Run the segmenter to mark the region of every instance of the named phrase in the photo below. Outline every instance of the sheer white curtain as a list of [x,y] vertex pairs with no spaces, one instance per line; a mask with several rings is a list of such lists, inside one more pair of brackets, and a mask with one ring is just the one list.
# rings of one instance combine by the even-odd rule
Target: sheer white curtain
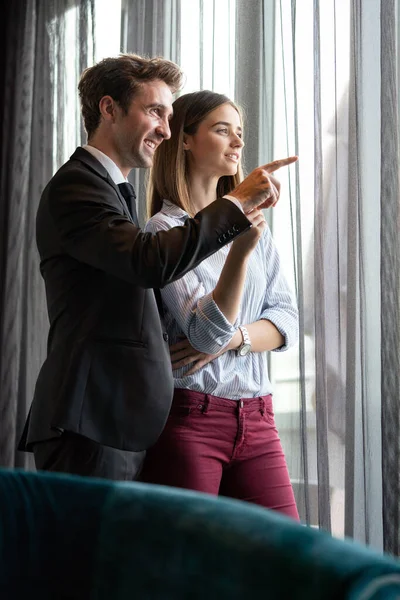
[[[181,38],[180,29],[181,20],[180,15],[180,8],[181,4],[179,0],[121,0],[121,50],[125,52],[132,52],[144,56],[161,56],[180,64],[180,42]],[[146,217],[146,184],[147,170],[134,169],[129,177],[136,191],[139,222],[144,225]]]
[[[302,333],[298,353],[298,406],[302,455],[297,457],[306,482],[303,500],[304,517],[339,535],[345,534],[395,553],[399,553],[399,288],[399,230],[397,85],[396,2],[282,0],[278,2],[259,3],[259,22],[273,3],[275,7],[275,75],[274,146],[276,156],[297,152],[300,156],[295,178],[287,181],[288,196],[283,196],[273,220],[274,236],[289,266],[291,253],[295,266],[295,279],[302,316]],[[295,470],[298,431],[293,427],[288,438],[282,414],[282,434],[293,475]],[[283,354],[272,362],[272,375],[289,368]],[[275,399],[279,425],[279,402],[287,402],[280,394],[288,389],[277,380]],[[265,79],[261,71],[259,86],[251,89],[261,90]],[[247,19],[244,2],[239,23]],[[315,515],[314,486],[318,497]]]
[[301,333],[299,347],[290,354],[272,355],[271,372],[275,387],[274,406],[302,516],[308,523],[326,528],[337,535],[348,535],[399,555],[399,446],[400,442],[399,397],[399,274],[398,112],[397,3],[362,0],[266,0],[250,4],[237,0],[236,96],[248,109],[245,138],[250,134],[251,151],[246,154],[248,168],[273,157],[297,154],[301,157],[293,170],[279,173],[283,186],[281,201],[269,220],[287,272],[291,272],[299,300]]
[[233,97],[235,86],[235,49],[237,44],[236,35],[236,29],[235,0],[193,0],[189,2],[184,0],[181,4],[181,58],[180,62],[186,77],[183,93],[187,93],[201,89],[211,89],[217,92]]

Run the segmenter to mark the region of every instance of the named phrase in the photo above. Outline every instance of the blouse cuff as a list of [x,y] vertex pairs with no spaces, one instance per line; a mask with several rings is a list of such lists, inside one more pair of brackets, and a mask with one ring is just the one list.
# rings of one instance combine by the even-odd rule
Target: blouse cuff
[[230,340],[236,331],[239,324],[237,318],[234,324],[230,323],[223,314],[214,300],[211,292],[200,299],[197,306],[198,315],[204,327],[207,332],[207,336],[216,342],[219,346],[224,347]]
[[278,311],[268,310],[262,314],[260,318],[271,321],[284,338],[284,344],[272,351],[277,352],[284,352],[296,344],[298,340],[298,328],[297,323],[294,319],[289,322],[287,316],[282,314]]

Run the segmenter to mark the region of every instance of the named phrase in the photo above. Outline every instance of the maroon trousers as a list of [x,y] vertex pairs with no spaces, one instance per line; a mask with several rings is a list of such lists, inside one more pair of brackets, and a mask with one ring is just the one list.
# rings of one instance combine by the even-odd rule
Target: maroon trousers
[[158,441],[147,453],[140,478],[141,481],[195,490],[247,501],[281,512],[295,519],[299,519],[294,496],[282,447],[275,424],[271,395],[237,401],[182,389],[176,389],[170,414],[165,428]]

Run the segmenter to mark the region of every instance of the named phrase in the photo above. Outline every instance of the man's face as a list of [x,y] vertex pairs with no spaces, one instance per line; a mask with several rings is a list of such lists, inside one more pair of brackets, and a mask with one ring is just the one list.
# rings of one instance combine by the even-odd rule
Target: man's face
[[151,167],[155,150],[164,139],[169,139],[171,135],[169,124],[172,114],[172,92],[166,83],[160,80],[155,80],[150,82],[143,83],[133,99],[126,115],[119,106],[116,107],[115,120],[113,126],[113,143],[121,168],[128,169],[141,167],[146,168]]

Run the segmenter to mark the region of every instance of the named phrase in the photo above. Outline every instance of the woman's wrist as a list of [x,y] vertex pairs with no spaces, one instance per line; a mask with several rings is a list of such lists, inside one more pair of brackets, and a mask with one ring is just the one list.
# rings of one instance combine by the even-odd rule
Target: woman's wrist
[[253,249],[248,247],[248,245],[243,245],[240,240],[239,238],[233,242],[228,256],[231,255],[236,258],[234,260],[239,260],[243,263],[247,264],[249,258],[252,253]]
[[236,350],[240,345],[242,341],[242,337],[241,333],[239,329],[237,329],[235,333],[231,339],[227,347],[227,350]]

